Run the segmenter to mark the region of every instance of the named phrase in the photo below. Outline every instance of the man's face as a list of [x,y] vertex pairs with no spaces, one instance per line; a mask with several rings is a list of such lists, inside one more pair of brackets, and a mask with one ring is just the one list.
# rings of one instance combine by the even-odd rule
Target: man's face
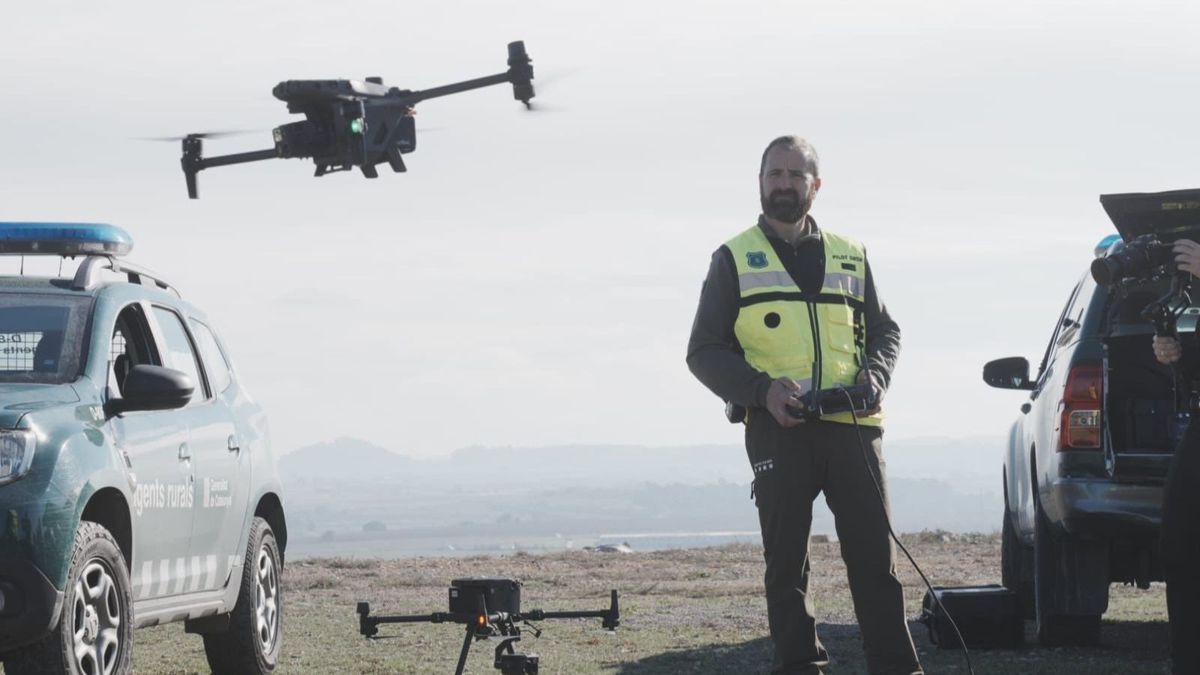
[[813,176],[804,154],[797,149],[778,145],[768,153],[760,180],[760,197],[764,215],[781,222],[798,223],[806,215],[820,186],[820,179]]

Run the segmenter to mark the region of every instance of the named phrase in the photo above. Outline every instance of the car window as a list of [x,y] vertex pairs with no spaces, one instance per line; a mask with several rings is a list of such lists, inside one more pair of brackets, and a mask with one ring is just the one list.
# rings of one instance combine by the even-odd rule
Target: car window
[[123,396],[124,381],[130,370],[137,365],[162,365],[142,307],[136,303],[123,308],[117,318],[110,343],[108,359],[109,396]]
[[224,391],[232,381],[232,377],[228,363],[211,330],[207,325],[195,319],[190,320],[193,331],[211,387],[214,393],[219,393]]
[[153,306],[153,312],[159,327],[163,344],[160,347],[164,366],[177,370],[187,375],[195,385],[194,393],[188,405],[193,405],[208,398],[205,387],[205,382],[201,375],[191,340],[178,314],[172,310],[159,306]]
[[1061,337],[1065,329],[1073,329],[1079,326],[1072,317],[1072,310],[1078,296],[1081,283],[1077,283],[1073,290],[1056,323],[1039,369],[1037,379],[1039,387],[1048,367],[1052,362]]
[[79,377],[82,367],[84,337],[91,298],[22,294],[0,294],[0,382],[25,382],[60,383],[73,381]]

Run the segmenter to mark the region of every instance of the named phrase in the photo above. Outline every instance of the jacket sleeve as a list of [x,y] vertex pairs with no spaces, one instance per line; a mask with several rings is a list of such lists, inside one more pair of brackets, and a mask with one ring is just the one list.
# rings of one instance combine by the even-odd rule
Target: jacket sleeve
[[900,329],[878,296],[869,262],[866,262],[866,286],[864,290],[866,334],[866,358],[872,372],[873,383],[879,388],[881,396],[888,390],[900,349]]
[[766,394],[772,380],[770,376],[750,366],[745,360],[743,351],[736,338],[734,327],[738,314],[740,295],[735,266],[729,248],[722,247],[713,254],[708,273],[702,288],[687,350],[687,365],[697,379],[723,400],[748,407],[765,407]]

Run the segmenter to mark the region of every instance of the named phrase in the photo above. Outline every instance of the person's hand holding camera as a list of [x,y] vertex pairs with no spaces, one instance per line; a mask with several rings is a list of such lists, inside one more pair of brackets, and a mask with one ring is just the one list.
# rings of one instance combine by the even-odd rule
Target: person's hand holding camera
[[1153,349],[1157,360],[1164,365],[1171,365],[1179,361],[1182,356],[1182,348],[1178,340],[1173,337],[1154,336],[1153,341]]
[[787,428],[803,423],[805,419],[792,416],[787,410],[788,406],[802,410],[803,406],[800,399],[803,393],[799,385],[791,378],[781,377],[772,381],[767,393],[766,408],[780,426]]
[[1186,271],[1196,277],[1200,277],[1200,244],[1194,241],[1185,239],[1179,239],[1174,244],[1173,251],[1175,255],[1175,260],[1180,271]]

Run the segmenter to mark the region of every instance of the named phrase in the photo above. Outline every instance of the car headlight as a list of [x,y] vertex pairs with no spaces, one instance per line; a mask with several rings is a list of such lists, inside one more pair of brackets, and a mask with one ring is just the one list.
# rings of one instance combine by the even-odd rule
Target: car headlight
[[36,437],[32,431],[12,430],[2,430],[0,434],[0,486],[12,482],[27,474],[32,464],[35,448]]

